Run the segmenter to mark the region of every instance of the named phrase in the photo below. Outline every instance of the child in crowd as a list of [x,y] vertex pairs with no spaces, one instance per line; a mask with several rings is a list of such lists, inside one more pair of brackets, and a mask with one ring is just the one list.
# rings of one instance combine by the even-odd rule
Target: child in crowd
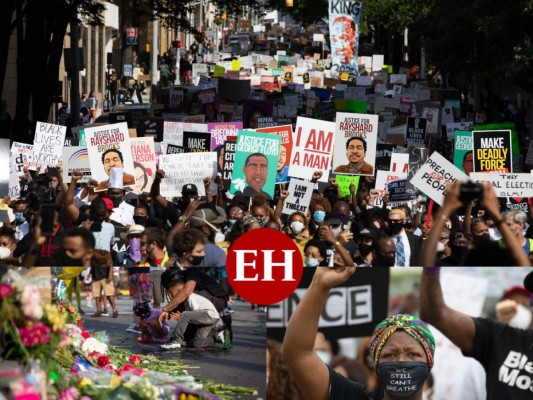
[[151,308],[149,303],[145,302],[146,303],[139,303],[134,306],[134,313],[139,319],[139,325],[141,332],[141,336],[137,339],[139,343],[150,343],[157,341],[160,343],[167,343],[169,331],[168,321],[164,319],[162,325],[159,322],[159,317],[161,313],[161,309]]

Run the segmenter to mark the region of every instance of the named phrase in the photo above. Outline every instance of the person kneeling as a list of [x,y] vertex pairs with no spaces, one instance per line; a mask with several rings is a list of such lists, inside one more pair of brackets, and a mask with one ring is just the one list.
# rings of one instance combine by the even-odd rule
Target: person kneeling
[[145,302],[146,303],[139,303],[134,306],[134,314],[140,319],[139,326],[141,330],[141,336],[137,339],[139,343],[150,343],[156,341],[163,343],[167,342],[170,329],[166,320],[164,320],[162,326],[159,322],[159,317],[161,313],[161,310],[155,308],[151,308],[149,303]]

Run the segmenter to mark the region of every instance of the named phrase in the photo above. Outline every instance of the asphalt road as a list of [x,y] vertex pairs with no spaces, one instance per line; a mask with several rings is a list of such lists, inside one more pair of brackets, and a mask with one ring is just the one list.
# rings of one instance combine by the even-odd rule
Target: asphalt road
[[[158,345],[137,344],[137,334],[124,331],[132,321],[133,315],[132,310],[133,300],[126,296],[122,296],[117,302],[119,318],[105,317],[94,318],[90,316],[95,312],[95,308],[82,307],[86,313],[84,317],[86,329],[101,331],[106,330],[111,345],[128,349],[135,353],[142,354],[147,354],[151,353],[163,359],[181,359],[184,364],[200,368],[191,368],[188,373],[200,379],[253,388],[258,391],[258,396],[241,396],[240,399],[266,399],[266,314],[252,311],[249,303],[237,301],[231,305],[234,311],[233,318],[233,330],[234,334],[233,349],[225,351],[221,347],[201,349],[184,348],[167,351],[162,350]],[[170,325],[172,332],[175,322],[171,320]]]

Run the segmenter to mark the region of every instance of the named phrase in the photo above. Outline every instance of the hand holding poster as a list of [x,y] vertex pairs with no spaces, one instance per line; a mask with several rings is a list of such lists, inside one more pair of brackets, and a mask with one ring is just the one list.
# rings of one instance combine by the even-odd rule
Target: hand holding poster
[[437,203],[442,206],[446,188],[449,184],[458,180],[463,182],[468,180],[468,176],[462,172],[437,152],[434,152],[411,180],[410,183]]
[[275,134],[281,137],[281,141],[279,158],[277,166],[276,177],[276,183],[281,183],[289,181],[289,173],[288,175],[289,166],[288,164],[291,159],[292,153],[292,149],[293,145],[292,140],[293,133],[291,125],[286,125],[282,126],[278,126],[269,128],[256,129],[257,132],[270,133]]
[[230,193],[236,195],[242,195],[250,197],[262,193],[270,200],[274,195],[275,187],[276,168],[279,158],[281,140],[280,136],[252,131],[242,130],[238,133],[231,188]]
[[511,134],[511,130],[503,130],[501,131],[473,131],[474,167],[474,172],[490,172],[507,173],[512,172]]
[[42,122],[37,122],[34,140],[33,154],[34,162],[38,165],[56,167],[61,160],[62,156],[62,151],[64,144],[66,133],[66,126],[55,125]]
[[336,118],[335,145],[333,159],[333,172],[337,174],[363,175],[374,176],[375,157],[378,128],[378,121],[379,117],[375,115],[348,113],[344,113],[338,112]]
[[335,128],[335,123],[302,117],[298,117],[297,122],[296,130],[293,135],[293,153],[289,167],[289,176],[305,179],[310,179],[316,171],[320,171],[324,173],[318,181],[327,182],[330,168]]
[[314,183],[307,181],[296,179],[291,179],[288,190],[290,196],[285,199],[282,214],[286,214],[289,215],[297,211],[306,214],[310,203],[314,187]]
[[11,149],[11,156],[14,157],[15,165],[16,172],[20,175],[22,175],[25,166],[28,170],[37,170],[37,166],[33,159],[33,145],[24,143],[13,142]]
[[124,173],[123,182],[126,187],[135,184],[134,169],[131,146],[127,123],[113,124],[88,128],[84,129],[89,157],[92,178],[100,182],[94,191],[103,191],[108,189],[108,182],[112,168],[123,168]]

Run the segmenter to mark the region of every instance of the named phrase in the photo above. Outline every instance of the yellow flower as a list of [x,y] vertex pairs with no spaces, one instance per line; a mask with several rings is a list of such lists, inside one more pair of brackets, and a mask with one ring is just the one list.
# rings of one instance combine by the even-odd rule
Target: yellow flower
[[84,386],[89,386],[93,384],[92,380],[89,379],[84,377],[80,382],[79,384],[81,388],[86,387]]
[[45,307],[47,317],[52,327],[53,332],[54,331],[58,331],[59,330],[64,326],[65,322],[66,315],[60,314],[58,310],[55,306],[48,304]]
[[116,374],[112,374],[109,383],[109,387],[112,391],[113,390],[120,386],[121,382],[121,378],[117,375]]

